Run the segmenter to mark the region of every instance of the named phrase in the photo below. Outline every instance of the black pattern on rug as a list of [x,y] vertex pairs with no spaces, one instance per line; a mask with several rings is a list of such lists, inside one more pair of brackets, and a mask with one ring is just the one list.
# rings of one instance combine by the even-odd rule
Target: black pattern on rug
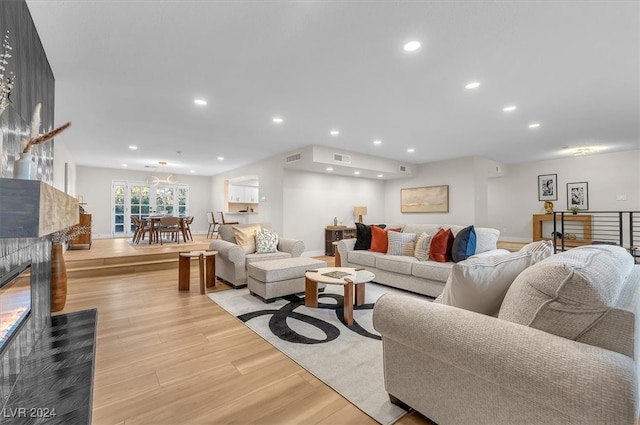
[[[269,328],[274,335],[285,341],[301,344],[317,344],[330,342],[339,337],[341,330],[332,324],[320,319],[295,311],[299,307],[305,304],[305,296],[292,295],[281,297],[289,303],[278,309],[265,309],[236,316],[244,322],[265,315],[271,315],[269,322]],[[381,340],[380,336],[370,332],[358,324],[354,317],[353,326],[347,326],[344,320],[344,296],[339,294],[321,293],[318,297],[318,309],[327,309],[334,310],[337,318],[350,331],[371,339]],[[289,318],[301,321],[320,330],[326,336],[321,339],[313,338],[299,333],[292,329],[287,322]],[[354,306],[354,312],[358,310],[373,310],[374,303]],[[327,298],[335,299],[335,304],[320,301]]]

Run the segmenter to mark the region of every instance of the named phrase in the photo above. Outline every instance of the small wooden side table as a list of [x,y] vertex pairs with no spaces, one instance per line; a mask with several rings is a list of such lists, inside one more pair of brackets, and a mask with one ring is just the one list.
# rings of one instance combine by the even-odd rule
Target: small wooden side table
[[189,291],[190,287],[190,270],[191,266],[190,261],[193,258],[198,258],[199,262],[199,272],[200,294],[205,295],[205,281],[207,288],[211,287],[215,287],[215,256],[219,252],[215,251],[188,251],[188,252],[179,252],[179,290],[182,291],[184,290]]

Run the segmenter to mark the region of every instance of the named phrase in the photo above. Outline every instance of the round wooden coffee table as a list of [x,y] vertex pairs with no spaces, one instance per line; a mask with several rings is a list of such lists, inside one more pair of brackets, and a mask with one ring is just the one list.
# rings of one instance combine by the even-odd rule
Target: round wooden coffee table
[[312,270],[308,270],[305,274],[305,306],[313,308],[317,308],[318,304],[318,283],[338,285],[344,286],[344,320],[348,327],[353,324],[354,289],[355,291],[355,305],[359,306],[364,304],[365,296],[365,283],[372,281],[376,277],[373,273],[362,268],[336,267],[327,267]]

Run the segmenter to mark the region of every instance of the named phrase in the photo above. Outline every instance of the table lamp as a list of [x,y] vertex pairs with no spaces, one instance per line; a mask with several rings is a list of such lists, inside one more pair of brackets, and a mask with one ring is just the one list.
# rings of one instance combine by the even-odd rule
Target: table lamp
[[355,216],[358,216],[359,223],[361,223],[364,221],[363,220],[362,216],[367,214],[367,207],[365,206],[354,206],[354,212],[353,212]]

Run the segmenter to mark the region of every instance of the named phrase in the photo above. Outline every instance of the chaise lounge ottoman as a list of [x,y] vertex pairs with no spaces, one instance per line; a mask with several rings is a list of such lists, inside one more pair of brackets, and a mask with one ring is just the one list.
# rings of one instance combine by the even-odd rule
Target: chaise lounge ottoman
[[307,257],[296,257],[249,263],[247,266],[247,285],[251,294],[260,298],[266,303],[273,302],[276,298],[305,291],[305,273],[307,270],[326,267],[326,262]]

